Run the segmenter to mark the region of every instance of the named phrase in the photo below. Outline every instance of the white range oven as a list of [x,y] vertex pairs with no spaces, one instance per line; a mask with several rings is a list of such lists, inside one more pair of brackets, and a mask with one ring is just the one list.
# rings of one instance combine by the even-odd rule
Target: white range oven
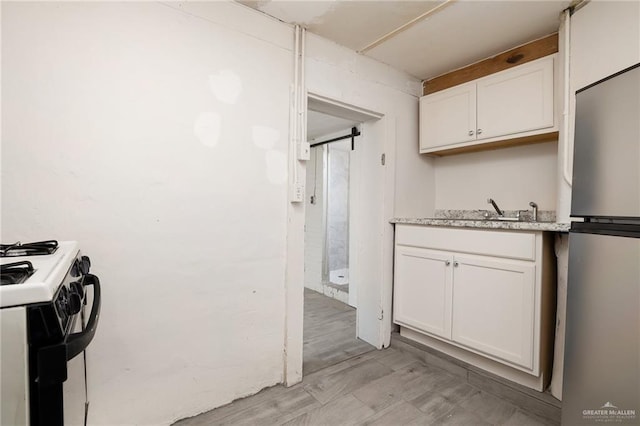
[[26,244],[0,244],[0,344],[1,396],[0,425],[86,425],[89,405],[87,386],[87,348],[96,332],[101,305],[100,282],[97,276],[89,273],[90,260],[80,252],[78,243],[74,241],[43,241]]

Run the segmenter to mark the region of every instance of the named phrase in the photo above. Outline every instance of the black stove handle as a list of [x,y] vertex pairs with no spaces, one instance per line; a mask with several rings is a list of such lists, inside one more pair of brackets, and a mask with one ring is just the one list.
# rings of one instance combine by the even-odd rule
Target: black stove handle
[[84,330],[81,332],[70,334],[67,340],[67,360],[69,361],[82,352],[91,342],[95,334],[99,319],[101,303],[101,290],[99,278],[91,273],[84,276],[83,284],[85,287],[91,285],[94,287],[93,300],[91,312],[88,322]]

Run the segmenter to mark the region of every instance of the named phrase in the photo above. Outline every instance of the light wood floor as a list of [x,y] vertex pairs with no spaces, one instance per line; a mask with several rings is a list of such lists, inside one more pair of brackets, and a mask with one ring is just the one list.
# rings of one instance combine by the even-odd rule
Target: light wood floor
[[[471,385],[462,377],[431,362],[430,357],[408,349],[401,342],[381,351],[374,350],[354,356],[347,351],[341,356],[349,358],[323,369],[320,365],[333,356],[316,348],[322,356],[305,354],[305,362],[311,363],[309,369],[321,368],[304,376],[303,382],[290,388],[279,386],[266,389],[257,394],[200,415],[179,421],[178,425],[328,425],[332,426],[351,425],[501,425],[526,426],[549,425],[554,423],[527,413],[517,407]],[[320,324],[325,318],[311,314],[316,305],[324,301],[312,293],[304,295],[309,301],[309,318],[305,317],[305,332],[318,326],[325,331],[332,327],[342,330],[331,322]],[[330,299],[329,308],[339,318],[350,316]],[[325,333],[319,333],[308,342],[305,334],[305,347],[321,342]]]
[[356,310],[348,305],[311,290],[305,288],[304,301],[304,313],[303,374],[308,374],[338,363],[351,358],[371,351],[376,349],[367,343],[356,338]]

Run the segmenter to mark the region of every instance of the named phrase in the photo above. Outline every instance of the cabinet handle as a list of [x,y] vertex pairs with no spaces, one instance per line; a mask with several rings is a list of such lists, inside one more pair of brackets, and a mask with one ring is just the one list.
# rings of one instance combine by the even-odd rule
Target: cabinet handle
[[474,131],[473,130],[469,130],[468,134],[469,136],[473,136],[474,135]]
[[455,261],[454,262],[454,267],[458,267],[459,266],[459,262]]
[[478,135],[482,134],[482,129],[477,129],[477,133]]
[[445,263],[446,266],[450,266],[451,262],[448,260],[446,260]]

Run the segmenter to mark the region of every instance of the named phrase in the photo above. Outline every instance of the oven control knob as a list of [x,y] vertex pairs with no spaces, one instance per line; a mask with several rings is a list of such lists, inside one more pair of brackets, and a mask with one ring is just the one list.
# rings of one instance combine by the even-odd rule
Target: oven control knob
[[69,296],[67,307],[67,313],[69,316],[77,314],[81,310],[82,304],[82,298],[79,294],[75,292],[71,292]]
[[79,281],[75,281],[77,282],[72,282],[70,285],[72,294],[78,294],[82,300],[83,297],[84,299],[84,288],[81,282]]
[[72,277],[76,277],[80,276],[80,270],[81,272],[80,265],[80,260],[75,260],[71,268],[71,275]]
[[64,322],[69,314],[69,293],[66,287],[62,286],[60,292],[57,298],[55,303],[57,310],[58,314]]
[[56,302],[56,309],[59,315],[63,315],[66,316],[67,312],[67,303],[60,300],[59,300],[57,301]]
[[82,256],[79,263],[80,270],[84,275],[88,274],[90,269],[91,263],[90,258],[87,256]]

